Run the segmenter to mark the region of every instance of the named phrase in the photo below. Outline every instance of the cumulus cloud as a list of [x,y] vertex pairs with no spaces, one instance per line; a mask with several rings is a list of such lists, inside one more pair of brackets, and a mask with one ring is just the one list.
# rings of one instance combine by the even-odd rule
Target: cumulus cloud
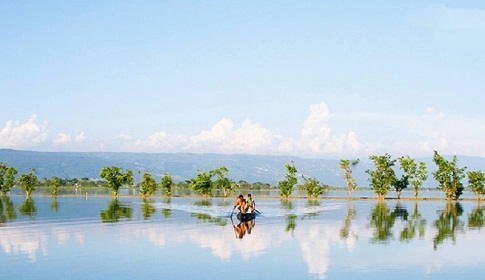
[[37,144],[45,141],[48,139],[47,120],[41,123],[37,123],[37,117],[34,113],[26,123],[22,123],[19,121],[14,121],[10,120],[6,122],[6,124],[4,128],[0,130],[0,146],[8,148],[22,148]]

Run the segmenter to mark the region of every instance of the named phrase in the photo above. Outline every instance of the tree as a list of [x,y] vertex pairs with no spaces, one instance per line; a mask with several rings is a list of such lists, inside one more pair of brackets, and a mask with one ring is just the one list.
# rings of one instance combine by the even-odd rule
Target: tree
[[477,194],[477,198],[479,201],[483,201],[483,196],[485,193],[485,174],[480,170],[478,171],[470,171],[466,173],[468,177],[468,186],[471,190],[473,193]]
[[168,173],[164,175],[161,180],[161,187],[163,192],[165,196],[171,196],[171,190],[173,185],[173,181],[171,176]]
[[462,193],[464,188],[461,181],[465,176],[465,171],[467,167],[458,168],[457,163],[458,161],[456,156],[450,161],[439,155],[437,151],[434,151],[434,155],[433,160],[438,168],[433,174],[434,178],[440,184],[437,188],[444,191],[448,200],[452,199],[456,200],[460,197]]
[[156,182],[152,175],[149,173],[144,173],[141,183],[140,192],[144,197],[149,197],[156,191],[157,187],[158,187]]
[[52,190],[51,194],[54,196],[56,196],[58,191],[58,187],[60,186],[60,179],[56,177],[53,177],[52,179],[48,181],[49,185],[51,186]]
[[120,187],[124,185],[133,185],[134,178],[133,177],[133,172],[130,170],[128,170],[124,173],[120,171],[122,170],[118,167],[115,166],[111,167],[103,167],[100,174],[100,177],[107,181],[107,186],[112,189],[112,195],[117,196]]
[[15,181],[15,175],[17,174],[17,170],[15,168],[11,167],[7,167],[7,165],[3,163],[0,163],[0,191],[2,195],[6,195],[10,190],[13,186]]
[[383,156],[370,156],[369,158],[374,162],[375,170],[369,169],[365,171],[370,175],[369,181],[372,188],[375,192],[379,200],[384,199],[390,189],[390,186],[394,185],[397,180],[394,170],[392,168],[394,165],[396,160],[391,160],[391,156],[387,153]]
[[217,178],[215,182],[215,186],[221,188],[223,192],[223,197],[227,197],[229,191],[233,190],[233,185],[231,181],[231,180],[226,177],[229,172],[229,170],[224,166],[223,166],[219,168],[212,171],[211,171],[213,175],[217,176]]
[[196,178],[191,178],[190,186],[195,192],[203,194],[205,198],[206,197],[210,194],[212,187],[212,179],[211,181],[212,176],[213,176],[211,172],[204,172],[199,170],[199,173]]
[[307,178],[302,175],[302,179],[303,178],[305,182],[303,185],[303,186],[306,191],[308,196],[311,197],[316,198],[323,193],[324,190],[319,181],[314,178]]
[[345,181],[348,188],[348,192],[350,199],[352,196],[353,191],[357,188],[357,184],[355,178],[352,177],[352,170],[351,166],[355,166],[361,161],[358,159],[353,161],[341,159],[339,163],[339,165],[343,172],[343,177]]
[[408,156],[405,157],[400,157],[399,160],[400,166],[401,168],[407,176],[410,184],[413,188],[414,192],[414,198],[417,199],[419,190],[422,185],[424,181],[426,181],[428,177],[427,168],[425,162],[419,162],[419,168],[415,161]]
[[283,180],[278,182],[278,186],[280,190],[280,196],[288,198],[291,194],[293,190],[294,185],[298,184],[297,183],[297,179],[296,175],[297,171],[292,161],[292,164],[285,164],[285,166],[287,170],[287,172],[285,176],[286,180]]
[[22,174],[19,179],[19,183],[21,188],[26,192],[26,196],[29,197],[30,194],[34,191],[36,187],[39,183],[37,176],[35,174],[35,169],[30,169],[29,174]]
[[402,177],[394,182],[394,189],[396,193],[398,199],[400,199],[401,193],[403,189],[407,188],[407,187],[409,184],[408,176],[407,175],[403,175]]

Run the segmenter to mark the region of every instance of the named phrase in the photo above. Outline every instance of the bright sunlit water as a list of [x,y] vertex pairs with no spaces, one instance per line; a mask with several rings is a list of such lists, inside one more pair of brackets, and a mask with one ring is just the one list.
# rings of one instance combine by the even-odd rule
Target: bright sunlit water
[[321,199],[317,201],[302,199],[281,200],[254,197],[261,214],[253,221],[240,225],[238,220],[229,218],[234,199],[173,198],[169,199],[159,197],[146,200],[137,197],[123,196],[116,199],[105,196],[61,196],[56,199],[46,196],[34,196],[29,199],[18,195],[0,198],[0,279],[246,279],[457,279],[480,279],[485,271],[485,250],[481,247],[485,242],[485,208],[473,201],[454,202],[438,201],[408,201],[388,200],[383,204],[371,199],[350,201],[339,199]]

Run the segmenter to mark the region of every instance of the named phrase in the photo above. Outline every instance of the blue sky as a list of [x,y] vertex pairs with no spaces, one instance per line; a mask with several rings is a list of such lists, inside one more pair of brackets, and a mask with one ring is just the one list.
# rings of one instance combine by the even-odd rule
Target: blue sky
[[89,151],[235,153],[288,155],[323,158],[361,157],[389,153],[394,156],[409,155],[415,157],[432,156],[433,149],[445,154],[485,156],[485,1],[371,1],[273,1],[66,1],[1,1],[0,6],[0,148],[45,151]]

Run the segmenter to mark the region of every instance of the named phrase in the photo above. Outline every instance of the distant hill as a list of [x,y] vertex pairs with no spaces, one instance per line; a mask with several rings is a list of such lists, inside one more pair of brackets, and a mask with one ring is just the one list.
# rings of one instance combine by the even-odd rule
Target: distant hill
[[[198,174],[197,170],[206,171],[224,166],[229,169],[229,177],[236,181],[243,180],[251,183],[260,182],[274,184],[283,179],[286,172],[284,165],[293,161],[299,172],[308,177],[314,177],[326,185],[345,187],[338,161],[334,159],[310,159],[291,156],[278,156],[235,154],[228,155],[224,154],[163,153],[122,153],[100,152],[46,152],[24,151],[5,149],[0,149],[0,161],[19,170],[19,174],[28,173],[30,168],[35,168],[37,176],[41,179],[56,176],[60,178],[81,178],[98,179],[101,168],[105,166],[116,166],[134,171],[136,182],[146,172],[152,173],[158,182],[162,175],[168,172],[177,181],[189,180]],[[359,186],[368,187],[366,169],[374,167],[368,159],[362,159],[361,163],[356,167],[353,174],[358,182]],[[469,170],[485,170],[485,158],[458,156],[459,166],[468,166]],[[426,162],[430,173],[436,168],[431,158],[418,159]],[[433,187],[437,184],[430,178],[427,186]]]

